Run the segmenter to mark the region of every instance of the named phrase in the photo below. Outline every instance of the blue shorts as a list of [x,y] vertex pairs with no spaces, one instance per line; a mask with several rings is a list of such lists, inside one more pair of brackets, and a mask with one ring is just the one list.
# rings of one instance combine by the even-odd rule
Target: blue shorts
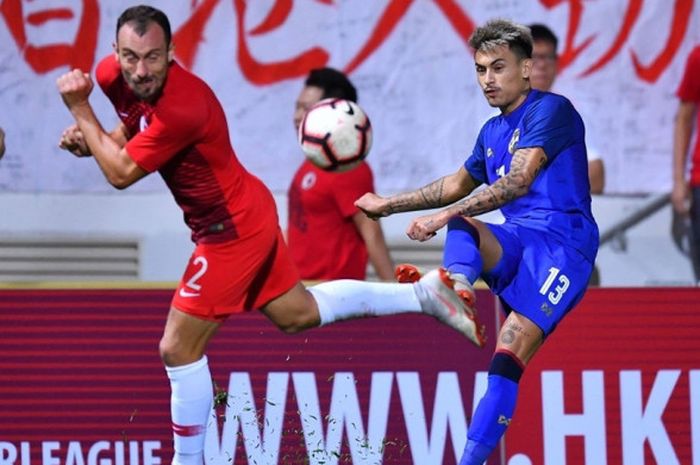
[[487,273],[483,271],[482,278],[494,293],[500,297],[508,311],[513,310],[534,322],[544,333],[545,337],[551,333],[562,319],[581,299],[586,291],[594,265],[577,250],[553,239],[541,231],[534,230],[515,224],[504,224],[486,224],[503,247],[503,256],[494,269]]

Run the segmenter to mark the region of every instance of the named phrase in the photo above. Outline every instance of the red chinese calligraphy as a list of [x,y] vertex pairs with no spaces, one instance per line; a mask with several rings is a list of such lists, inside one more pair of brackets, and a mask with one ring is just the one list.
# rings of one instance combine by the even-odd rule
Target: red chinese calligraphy
[[[246,33],[244,21],[247,3],[243,0],[233,0],[236,14],[238,47],[237,60],[243,74],[252,84],[263,85],[304,76],[313,68],[325,66],[330,58],[328,53],[323,47],[314,47],[286,60],[269,63],[262,63],[251,54],[248,42],[248,36],[258,36],[272,31],[282,26],[288,18],[293,8],[293,0],[277,0],[261,23]],[[355,56],[344,68],[348,74],[363,63],[386,41],[413,3],[413,0],[392,0],[384,10],[368,39]],[[206,0],[199,5],[188,21],[175,33],[175,40],[178,45],[176,52],[179,60],[187,67],[192,66],[199,47],[202,42],[203,30],[220,0]],[[458,5],[455,0],[433,0],[452,27],[465,42],[474,28],[474,23]],[[333,7],[333,0],[316,0],[317,2]]]
[[587,76],[602,68],[614,58],[620,51],[628,39],[633,26],[638,18],[642,8],[642,0],[631,0],[628,5],[624,18],[622,26],[615,39],[609,49],[592,65],[588,69],[582,73],[582,76]]
[[[659,54],[648,66],[644,66],[635,52],[630,51],[632,61],[638,78],[653,84],[669,66],[680,47],[686,34],[693,7],[693,0],[676,0],[673,9],[673,18],[668,39],[663,50]],[[564,3],[568,3],[570,13],[564,49],[561,54],[559,66],[561,70],[572,64],[592,42],[596,37],[589,37],[581,41],[579,45],[574,44],[580,26],[584,8],[582,0],[540,0],[540,3],[548,9],[556,7]],[[620,54],[626,44],[643,8],[643,0],[630,0],[627,6],[620,29],[609,48],[579,75],[585,77],[600,71],[616,57]]]
[[[564,49],[559,58],[559,69],[562,70],[574,62],[577,58],[590,44],[594,38],[590,37],[583,40],[579,45],[575,45],[574,42],[581,22],[583,10],[583,5],[581,0],[568,0],[569,5],[569,17],[566,37],[564,43]],[[567,1],[567,0],[540,0],[541,4],[547,9],[551,9]]]
[[3,0],[0,6],[0,14],[4,19],[12,37],[27,63],[34,72],[42,74],[62,66],[90,70],[94,64],[97,36],[99,25],[99,9],[97,0],[83,0],[82,7],[74,41],[70,43],[58,42],[46,44],[36,44],[28,34],[26,25],[40,28],[52,21],[70,21],[77,15],[72,5],[60,8],[55,6],[41,10],[35,10],[25,16],[22,0]]
[[[392,0],[384,11],[376,25],[373,32],[360,51],[350,62],[344,69],[345,73],[350,73],[354,70],[382,45],[402,18],[407,12],[413,1],[399,0]],[[434,0],[434,2],[439,8],[455,31],[463,40],[466,43],[474,28],[474,24],[470,17],[456,4],[454,0]]]
[[[28,0],[0,0],[0,12],[17,47],[30,67],[37,73],[45,73],[61,66],[91,69],[94,64],[99,21],[98,0],[65,0],[65,6],[39,9]],[[598,55],[591,55],[592,43],[602,38],[595,34],[582,37],[581,30],[585,11],[591,5],[583,0],[540,0],[540,5],[547,9],[567,7],[568,16],[559,65],[562,70],[576,63],[584,65],[579,77],[587,77],[603,70],[616,58],[628,52],[637,77],[645,82],[654,83],[671,64],[686,37],[694,4],[693,0],[676,0],[672,3],[655,4],[654,8],[673,8],[671,23],[662,49],[655,57],[641,56],[629,42],[646,3],[642,0],[628,0],[620,25],[611,43]],[[319,44],[279,60],[265,61],[254,55],[249,42],[288,25],[290,16],[299,5],[292,0],[275,0],[262,20],[251,28],[245,21],[248,4],[245,0],[231,0],[237,32],[229,38],[237,42],[235,61],[246,79],[254,85],[267,85],[286,80],[302,77],[311,69],[327,65],[332,60],[328,50]],[[364,40],[360,40],[357,50],[342,68],[347,73],[353,73],[385,44],[416,2],[412,0],[388,0]],[[191,15],[174,34],[177,57],[184,66],[192,68],[204,38],[204,32],[221,0],[191,0]],[[459,0],[431,0],[439,12],[437,21],[444,21],[465,45],[465,52],[471,54],[466,44],[476,24]],[[74,37],[72,42],[34,40],[44,25],[61,21],[65,24],[76,24],[75,34],[66,34],[65,37]],[[334,0],[315,0],[316,4],[330,8],[341,8]]]
[[[601,55],[592,58],[588,52],[592,43],[600,38],[596,35],[580,38],[580,29],[586,6],[583,0],[539,0],[545,8],[550,9],[564,5],[568,6],[569,15],[563,50],[560,57],[560,70],[578,61],[592,60],[579,77],[585,77],[601,71],[626,49],[630,48],[629,41],[631,33],[639,18],[644,4],[643,0],[630,0],[627,5],[620,28],[613,41]],[[244,32],[242,19],[245,13],[245,1],[234,0],[239,28],[238,62],[246,78],[255,84],[265,84],[292,77],[303,76],[311,67],[322,66],[330,60],[325,49],[317,47],[302,53],[293,59],[274,63],[262,64],[252,56]],[[669,66],[685,38],[693,5],[693,0],[676,0],[673,10],[673,19],[668,38],[662,51],[645,66],[634,49],[629,51],[636,74],[641,80],[654,83]],[[350,61],[343,68],[346,73],[352,73],[379,49],[391,36],[396,27],[414,4],[414,0],[390,0],[382,12],[367,38]],[[452,30],[466,43],[475,26],[470,16],[456,0],[433,0]],[[277,0],[263,21],[249,32],[250,36],[262,35],[283,26],[293,8],[293,0]],[[333,7],[332,0],[316,0]]]
[[[350,62],[345,68],[345,73],[350,73],[355,69],[380,47],[388,37],[412,4],[412,1],[398,0],[392,0],[383,13],[372,34],[360,51]],[[463,40],[466,44],[474,29],[474,24],[471,19],[454,0],[432,0],[439,8],[454,30]]]
[[655,82],[669,65],[680,47],[687,31],[693,8],[693,0],[676,0],[674,11],[674,15],[671,27],[671,32],[664,48],[662,52],[647,66],[642,65],[634,50],[630,53],[636,73],[642,80],[652,83]]
[[[237,60],[243,75],[252,83],[258,85],[265,85],[306,75],[311,69],[325,66],[329,59],[329,54],[322,47],[314,47],[290,59],[269,63],[263,63],[253,57],[248,46],[246,31],[244,21],[246,9],[246,0],[233,0],[236,14],[238,47]],[[202,39],[203,30],[219,0],[205,0],[186,23],[175,33],[175,40],[178,45],[176,49],[177,56],[185,66],[190,68]],[[271,11],[259,26],[253,28],[250,34],[258,35],[276,28],[283,24],[292,9],[292,0],[277,0]],[[328,4],[328,0],[316,0],[322,3]]]

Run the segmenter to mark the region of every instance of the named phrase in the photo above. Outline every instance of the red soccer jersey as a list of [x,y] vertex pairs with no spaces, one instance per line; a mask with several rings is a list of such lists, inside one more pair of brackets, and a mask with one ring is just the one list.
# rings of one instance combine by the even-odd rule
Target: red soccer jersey
[[[682,81],[677,91],[677,95],[681,101],[700,104],[700,46],[696,46],[691,52],[688,58]],[[694,187],[700,186],[700,136],[697,137],[694,149],[692,153],[692,163],[690,184]],[[700,111],[697,118],[696,134],[700,135]]]
[[366,246],[356,227],[352,218],[358,211],[353,202],[365,193],[374,191],[373,178],[369,165],[364,162],[354,169],[344,172],[331,172],[322,170],[306,160],[296,172],[288,193],[288,245],[292,259],[299,269],[302,279],[320,280],[346,278],[365,279],[368,255]]
[[114,106],[129,135],[126,151],[141,168],[149,172],[158,170],[184,213],[185,221],[192,231],[192,240],[196,243],[219,243],[253,235],[277,220],[274,202],[266,187],[240,164],[231,145],[225,114],[218,100],[206,83],[174,62],[170,66],[161,95],[152,103],[140,101],[129,88],[121,74],[120,67],[113,54],[100,61],[96,70],[97,82]]

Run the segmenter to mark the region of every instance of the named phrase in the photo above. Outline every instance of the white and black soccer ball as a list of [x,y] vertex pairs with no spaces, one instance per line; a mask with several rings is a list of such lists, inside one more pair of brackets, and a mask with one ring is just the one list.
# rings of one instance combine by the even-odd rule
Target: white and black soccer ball
[[320,101],[310,108],[305,115],[299,127],[298,139],[304,153],[311,162],[322,169],[333,171],[342,171],[350,169],[358,164],[367,156],[372,144],[372,127],[369,119],[363,110],[354,102],[348,100],[336,98],[328,98]]

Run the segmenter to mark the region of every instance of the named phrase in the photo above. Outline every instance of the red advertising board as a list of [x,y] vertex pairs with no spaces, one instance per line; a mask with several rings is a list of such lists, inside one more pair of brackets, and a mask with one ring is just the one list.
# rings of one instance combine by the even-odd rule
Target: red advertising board
[[522,380],[518,406],[506,437],[507,465],[653,465],[700,465],[700,291],[696,289],[636,289],[598,289],[589,291],[580,306],[565,319],[531,362]]
[[[345,322],[293,336],[283,335],[257,312],[230,319],[216,337],[208,354],[221,401],[209,426],[206,449],[206,464],[454,464],[458,460],[474,401],[485,389],[485,373],[492,351],[497,318],[489,292],[479,292],[481,315],[493,314],[489,346],[481,351],[430,318],[411,315]],[[522,380],[517,410],[502,449],[489,461],[489,465],[640,465],[661,464],[700,465],[700,317],[698,313],[699,289],[593,289],[552,335],[531,362]],[[0,465],[158,465],[170,462],[169,386],[156,350],[172,290],[128,290],[0,290]]]
[[[488,348],[479,350],[457,333],[422,315],[405,315],[340,323],[293,336],[283,334],[257,312],[231,318],[217,335],[208,353],[213,376],[222,401],[210,423],[205,452],[207,464],[398,464],[455,464],[461,454],[475,394],[485,389],[485,374],[493,349],[496,325],[494,301],[488,292],[479,291],[483,315],[494,315]],[[172,290],[126,290],[0,290],[0,465],[157,465],[170,463],[169,385],[156,351]]]

